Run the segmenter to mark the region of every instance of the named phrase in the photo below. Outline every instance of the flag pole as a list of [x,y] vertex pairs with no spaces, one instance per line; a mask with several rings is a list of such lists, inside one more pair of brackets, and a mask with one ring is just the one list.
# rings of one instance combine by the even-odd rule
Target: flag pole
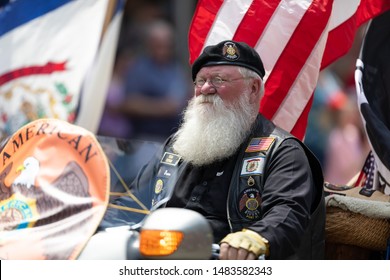
[[104,36],[114,14],[116,5],[118,0],[109,0],[107,5],[107,9],[103,25],[101,36],[101,41]]

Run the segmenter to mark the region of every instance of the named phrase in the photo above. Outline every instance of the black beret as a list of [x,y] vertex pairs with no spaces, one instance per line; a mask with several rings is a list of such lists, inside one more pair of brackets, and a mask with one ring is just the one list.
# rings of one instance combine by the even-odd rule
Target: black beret
[[197,74],[201,68],[205,66],[216,65],[232,65],[245,67],[250,69],[254,71],[259,74],[262,79],[265,74],[265,72],[262,61],[258,53],[252,48],[244,42],[239,42],[227,40],[214,45],[207,46],[193,64],[192,69],[192,79],[195,80]]

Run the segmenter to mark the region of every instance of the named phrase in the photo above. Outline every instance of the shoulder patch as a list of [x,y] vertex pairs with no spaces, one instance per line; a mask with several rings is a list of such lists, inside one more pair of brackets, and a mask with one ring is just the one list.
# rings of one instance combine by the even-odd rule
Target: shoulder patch
[[246,189],[240,194],[238,204],[240,215],[245,218],[251,220],[257,220],[261,218],[261,212],[260,208],[262,201],[261,195],[260,194],[258,190],[254,188],[250,188]]
[[256,157],[248,158],[244,159],[240,176],[251,175],[261,175],[263,172],[265,160],[265,157],[263,156],[260,156]]
[[271,146],[274,143],[275,139],[274,137],[260,137],[258,138],[252,138],[248,146],[245,151],[246,152],[254,152],[267,151]]

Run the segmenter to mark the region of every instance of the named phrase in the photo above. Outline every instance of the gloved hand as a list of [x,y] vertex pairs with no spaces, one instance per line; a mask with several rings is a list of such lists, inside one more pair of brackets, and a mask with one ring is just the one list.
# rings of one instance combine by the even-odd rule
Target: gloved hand
[[[251,230],[245,229],[241,231],[229,234],[220,242],[221,246],[221,253],[220,255],[221,259],[230,259],[232,255],[238,258],[242,258],[238,255],[237,250],[242,249],[254,254],[255,258],[257,258],[264,253],[267,256],[269,253],[269,245],[268,241],[259,234]],[[229,246],[234,248],[236,251],[228,253],[229,247],[222,244],[227,243]]]

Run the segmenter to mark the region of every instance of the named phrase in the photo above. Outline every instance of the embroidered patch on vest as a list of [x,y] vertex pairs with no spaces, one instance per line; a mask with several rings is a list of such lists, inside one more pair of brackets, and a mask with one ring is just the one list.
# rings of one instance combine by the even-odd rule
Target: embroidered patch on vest
[[253,177],[251,176],[250,176],[247,181],[248,186],[254,186],[255,185],[255,181]]
[[158,194],[161,192],[164,186],[164,183],[162,179],[158,179],[155,184],[155,193]]
[[250,175],[261,175],[263,172],[265,160],[265,157],[261,156],[257,157],[256,157],[244,159],[243,166],[242,164],[241,176]]
[[262,200],[259,191],[255,188],[249,188],[247,189],[246,189],[240,194],[239,199],[239,209],[240,215],[250,220],[258,220],[261,216],[260,210],[259,208],[261,204]]
[[169,165],[176,166],[179,162],[181,158],[179,155],[167,152],[165,152],[161,160],[161,163],[167,164]]
[[248,146],[245,151],[246,152],[253,152],[266,151],[270,148],[273,143],[275,139],[274,137],[261,137],[259,138],[252,138]]

